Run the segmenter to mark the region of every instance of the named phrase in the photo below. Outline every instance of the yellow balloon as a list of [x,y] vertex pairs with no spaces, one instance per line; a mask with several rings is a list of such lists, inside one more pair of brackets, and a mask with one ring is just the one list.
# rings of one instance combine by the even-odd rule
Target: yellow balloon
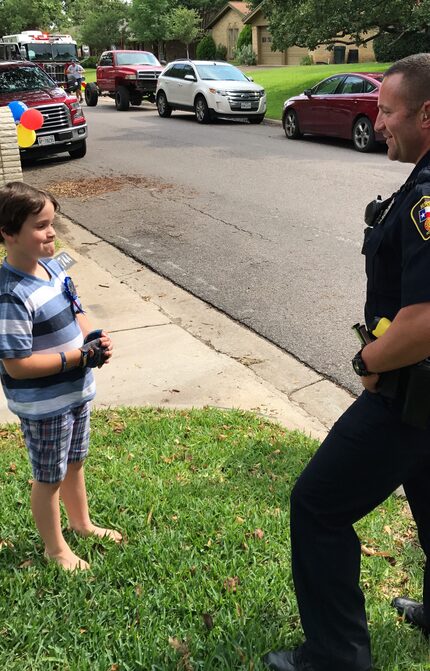
[[26,128],[20,124],[18,124],[17,129],[17,135],[18,143],[19,147],[23,148],[27,148],[31,146],[35,143],[36,137],[36,133],[34,130],[30,130]]

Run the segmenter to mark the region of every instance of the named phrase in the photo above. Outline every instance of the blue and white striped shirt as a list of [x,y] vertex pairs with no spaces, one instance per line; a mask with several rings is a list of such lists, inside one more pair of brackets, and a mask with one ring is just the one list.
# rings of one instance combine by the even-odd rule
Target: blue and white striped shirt
[[[44,280],[17,270],[4,261],[0,269],[0,359],[21,358],[29,357],[33,353],[44,354],[69,351],[80,347],[83,342],[83,336],[75,316],[75,309],[64,289],[64,280],[67,275],[55,259],[43,259],[38,262],[46,269],[50,276],[51,280]],[[92,370],[77,368],[61,373],[39,378],[20,380],[13,379],[7,373],[2,362],[0,364],[0,372],[2,384],[10,410],[20,417],[31,419],[41,419],[62,414],[70,409],[94,398],[95,394],[95,384]]]

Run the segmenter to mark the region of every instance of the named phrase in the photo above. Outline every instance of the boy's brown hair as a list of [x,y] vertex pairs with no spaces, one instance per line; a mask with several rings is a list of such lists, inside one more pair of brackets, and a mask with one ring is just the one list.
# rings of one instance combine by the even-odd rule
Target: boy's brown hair
[[23,182],[16,181],[7,183],[4,187],[0,188],[0,242],[4,241],[2,232],[12,235],[19,233],[23,224],[29,215],[34,214],[39,214],[44,207],[47,200],[53,204],[55,212],[59,211],[60,207],[58,202],[54,196],[48,192],[43,190],[37,189]]

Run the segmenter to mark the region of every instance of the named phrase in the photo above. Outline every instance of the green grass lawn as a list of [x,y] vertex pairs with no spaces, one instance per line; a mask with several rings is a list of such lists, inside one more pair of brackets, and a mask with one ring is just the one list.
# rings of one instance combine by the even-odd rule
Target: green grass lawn
[[[69,574],[42,560],[42,546],[32,522],[29,506],[30,474],[26,452],[17,426],[0,427],[0,482],[2,503],[0,513],[0,666],[8,671],[258,671],[262,671],[261,654],[281,645],[295,646],[302,638],[291,578],[288,521],[289,494],[297,476],[318,445],[299,433],[291,433],[254,415],[239,411],[171,411],[139,409],[93,413],[91,454],[87,464],[87,483],[94,522],[124,530],[128,542],[118,547],[106,542],[80,538],[66,532],[70,546],[93,565],[89,573]],[[429,649],[420,634],[399,621],[388,603],[393,595],[403,593],[419,598],[422,560],[410,518],[405,514],[403,501],[393,497],[357,527],[364,545],[384,555],[363,556],[362,582],[366,598],[377,671],[423,671],[429,668]]]
[[96,80],[96,69],[89,69],[89,68],[85,70],[85,81],[88,83],[97,81]]
[[288,98],[301,93],[326,77],[339,72],[378,72],[386,70],[390,64],[378,63],[367,63],[336,65],[323,65],[288,67],[274,68],[265,70],[256,69],[248,72],[255,82],[264,87],[267,93],[267,118],[281,119],[284,101]]

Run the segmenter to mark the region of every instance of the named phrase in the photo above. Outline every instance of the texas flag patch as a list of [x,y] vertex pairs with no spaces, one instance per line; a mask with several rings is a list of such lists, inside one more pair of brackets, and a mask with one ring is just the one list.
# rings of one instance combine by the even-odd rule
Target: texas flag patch
[[419,211],[419,216],[420,222],[424,224],[425,226],[426,219],[430,219],[430,207],[425,207]]
[[423,196],[413,207],[411,211],[411,217],[419,233],[424,240],[430,240],[430,196]]

